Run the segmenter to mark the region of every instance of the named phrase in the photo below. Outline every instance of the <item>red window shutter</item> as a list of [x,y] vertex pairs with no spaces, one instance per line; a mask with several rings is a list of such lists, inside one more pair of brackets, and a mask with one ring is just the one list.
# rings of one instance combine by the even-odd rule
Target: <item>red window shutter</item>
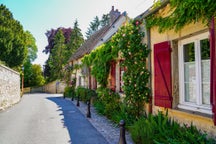
[[154,103],[156,106],[167,107],[165,108],[170,108],[172,107],[171,84],[171,50],[170,43],[167,41],[160,43],[154,45]]
[[210,51],[211,67],[211,72],[210,77],[211,75],[210,82],[210,100],[212,105],[212,109],[214,122],[215,126],[216,124],[216,58],[215,41],[215,32],[214,17],[213,17],[211,22],[210,29]]
[[111,90],[115,91],[116,87],[116,63],[117,62],[113,61],[111,63],[111,75],[110,88]]

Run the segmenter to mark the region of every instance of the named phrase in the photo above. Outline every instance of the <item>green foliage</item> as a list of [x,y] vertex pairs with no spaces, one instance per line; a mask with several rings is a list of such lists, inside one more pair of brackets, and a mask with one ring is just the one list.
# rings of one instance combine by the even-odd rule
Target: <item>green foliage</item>
[[69,97],[70,98],[75,97],[75,87],[73,86],[66,86],[64,90],[64,95],[65,97]]
[[190,126],[186,125],[186,124],[182,126],[176,122],[168,118],[168,116],[163,114],[159,111],[158,115],[152,116],[154,115],[150,115],[146,118],[145,116],[141,118],[133,124],[130,128],[131,135],[133,140],[136,144],[150,144],[154,143],[159,144],[175,143],[176,144],[181,143],[185,144],[196,143],[211,144],[216,142],[216,141],[215,141],[211,139],[207,139],[206,134],[201,133],[196,127],[191,124]]
[[26,62],[24,66],[24,87],[42,86],[45,82],[45,78],[44,80],[42,69],[41,66],[37,64],[33,64],[33,66],[30,62]]
[[74,23],[73,29],[70,36],[70,40],[68,44],[67,43],[67,48],[65,54],[65,59],[67,62],[70,58],[81,45],[82,43],[83,45],[84,40],[83,36],[81,32],[81,28],[80,30],[77,19]]
[[90,21],[90,24],[86,33],[86,37],[88,38],[95,32],[99,30],[100,26],[100,21],[98,16],[97,15],[91,23]]
[[122,64],[122,66],[127,68],[125,69],[127,69],[124,74],[123,77],[124,84],[123,89],[126,96],[125,98],[125,102],[128,107],[131,110],[127,112],[136,117],[139,117],[143,112],[143,106],[144,102],[148,102],[150,98],[150,90],[148,86],[149,78],[150,74],[146,67],[146,60],[149,54],[149,50],[146,45],[142,43],[142,40],[144,36],[144,34],[140,29],[140,21],[131,21],[131,22],[120,28],[120,30],[113,37],[111,41],[112,41],[112,46],[119,49],[121,53],[121,55],[124,60]]
[[103,14],[102,19],[100,21],[100,25],[103,27],[109,24],[110,19],[110,15],[108,14]]
[[119,105],[120,101],[120,97],[118,93],[114,93],[114,92],[107,88],[105,88],[101,87],[97,89],[97,101],[99,101],[100,102],[103,107],[104,105],[104,111],[103,113],[109,118],[111,118],[113,114],[114,111],[119,111],[120,109]]
[[93,75],[96,79],[99,84],[103,87],[106,87],[107,83],[107,79],[110,69],[110,65],[111,61],[115,59],[118,56],[116,51],[113,51],[113,49],[111,45],[112,44],[110,41],[106,43],[101,45],[94,50],[88,55],[85,55],[83,59],[82,60],[83,65],[91,66],[91,75]]
[[5,62],[7,65],[8,66],[12,68],[20,67],[23,63],[27,55],[27,43],[26,41],[28,37],[24,31],[22,26],[19,21],[15,20],[13,17],[12,13],[2,4],[0,6],[0,52],[1,50],[0,56],[0,60]]
[[96,93],[94,90],[89,89],[79,86],[76,88],[76,96],[79,96],[80,100],[86,102],[90,100],[92,99],[90,98],[96,97],[97,94]]
[[98,47],[88,55],[85,56],[82,60],[83,64],[88,66],[92,68],[91,73],[94,76],[103,89],[107,84],[107,80],[110,69],[110,63],[115,60],[118,56],[119,52],[121,52],[121,56],[124,60],[122,66],[127,69],[123,76],[124,86],[123,88],[126,95],[125,102],[127,107],[127,113],[136,117],[139,117],[143,112],[143,106],[144,102],[148,102],[150,95],[150,90],[147,85],[149,80],[150,73],[146,68],[146,58],[148,57],[149,51],[146,45],[141,43],[142,39],[145,35],[140,30],[140,21],[132,21],[119,29],[119,31],[112,37],[110,41],[107,42]]
[[65,51],[66,47],[65,42],[65,38],[61,29],[59,29],[59,30],[55,36],[54,39],[54,46],[52,50],[51,51],[52,55],[51,53],[48,60],[50,61],[48,62],[50,69],[51,72],[50,81],[58,79],[61,79],[63,76],[63,70],[62,72],[65,63],[66,63],[64,56],[65,56]]
[[158,14],[153,14],[148,17],[147,18],[147,27],[149,28],[154,26],[158,26],[159,28],[159,32],[163,32],[166,30],[175,29],[173,30],[177,31],[181,29],[186,25],[190,23],[194,23],[198,21],[202,21],[207,24],[210,20],[211,18],[216,16],[216,4],[214,0],[207,0],[209,1],[203,0],[189,0],[185,1],[179,0],[170,0],[170,7],[171,5],[170,13],[169,15],[165,17],[157,15]]
[[32,34],[28,31],[25,32],[26,36],[26,42],[28,51],[27,60],[28,61],[29,59],[32,63],[37,57],[37,55],[38,49],[36,45],[36,41]]
[[103,14],[102,19],[101,17],[101,21],[98,16],[95,17],[92,22],[90,22],[89,26],[86,33],[86,37],[88,38],[97,31],[101,28],[109,24],[110,17],[109,14]]
[[[25,61],[23,65],[24,71],[24,86],[26,87],[35,86],[39,86],[43,84],[44,83],[44,79],[42,75],[42,71],[40,67],[36,66],[33,66],[32,63],[37,57],[37,52],[38,50],[36,45],[36,41],[32,34],[28,31],[26,31],[27,38],[26,41],[28,52],[27,59],[26,57]],[[32,76],[36,76],[36,78],[34,77]]]

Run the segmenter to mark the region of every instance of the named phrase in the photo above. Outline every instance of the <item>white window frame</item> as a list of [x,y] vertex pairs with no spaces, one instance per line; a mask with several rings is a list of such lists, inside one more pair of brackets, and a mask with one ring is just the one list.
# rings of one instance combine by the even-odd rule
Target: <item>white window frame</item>
[[[212,114],[211,105],[206,105],[202,104],[202,94],[201,79],[198,79],[201,77],[201,73],[200,50],[200,40],[206,39],[208,38],[209,40],[209,32],[207,32],[181,40],[178,43],[178,48],[179,66],[179,103],[178,108],[204,113],[208,114]],[[195,60],[196,78],[196,84],[197,82],[196,89],[196,95],[199,97],[196,97],[196,103],[188,102],[185,101],[185,97],[184,78],[184,58],[183,49],[183,45],[191,43],[194,42],[195,48]]]

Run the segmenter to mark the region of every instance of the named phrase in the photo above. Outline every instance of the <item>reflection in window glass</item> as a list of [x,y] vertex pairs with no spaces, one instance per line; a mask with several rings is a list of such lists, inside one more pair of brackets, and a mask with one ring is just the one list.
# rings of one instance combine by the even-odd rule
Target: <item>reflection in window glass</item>
[[195,54],[194,43],[188,43],[183,46],[184,62],[184,75],[185,91],[185,101],[188,102],[196,102],[196,85],[195,83],[196,79],[196,75],[195,62]]
[[205,40],[200,40],[200,44],[201,58],[201,71],[202,87],[202,103],[205,104],[210,104],[210,47],[208,39],[203,39]]
[[190,62],[195,61],[195,54],[194,43],[188,43],[190,44],[185,44],[183,48],[184,50],[184,62]]

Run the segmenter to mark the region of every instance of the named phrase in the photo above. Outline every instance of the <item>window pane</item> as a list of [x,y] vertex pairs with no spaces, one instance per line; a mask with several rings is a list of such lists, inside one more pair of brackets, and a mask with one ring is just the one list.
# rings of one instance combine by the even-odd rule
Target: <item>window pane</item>
[[195,54],[194,43],[188,43],[190,44],[186,44],[183,46],[184,52],[184,62],[190,62],[195,61]]
[[202,60],[209,59],[210,59],[210,47],[209,40],[207,39],[203,39],[205,40],[201,40],[200,42],[201,54],[201,58]]
[[202,84],[202,93],[203,97],[202,98],[203,104],[206,104],[210,105],[210,84]]
[[201,59],[201,71],[202,87],[202,103],[205,104],[210,104],[210,48],[208,39],[203,39],[205,40],[201,40],[200,43]]
[[187,102],[191,102],[195,103],[196,101],[196,85],[193,83],[185,83],[185,101]]
[[196,102],[196,76],[195,78],[196,74],[195,67],[195,62],[186,62],[184,65],[184,80],[185,86],[184,84],[185,88],[185,101],[188,102]]
[[184,81],[185,97],[185,101],[188,102],[196,102],[196,76],[195,59],[195,52],[194,43],[188,43],[190,44],[186,44],[183,46],[184,62]]

